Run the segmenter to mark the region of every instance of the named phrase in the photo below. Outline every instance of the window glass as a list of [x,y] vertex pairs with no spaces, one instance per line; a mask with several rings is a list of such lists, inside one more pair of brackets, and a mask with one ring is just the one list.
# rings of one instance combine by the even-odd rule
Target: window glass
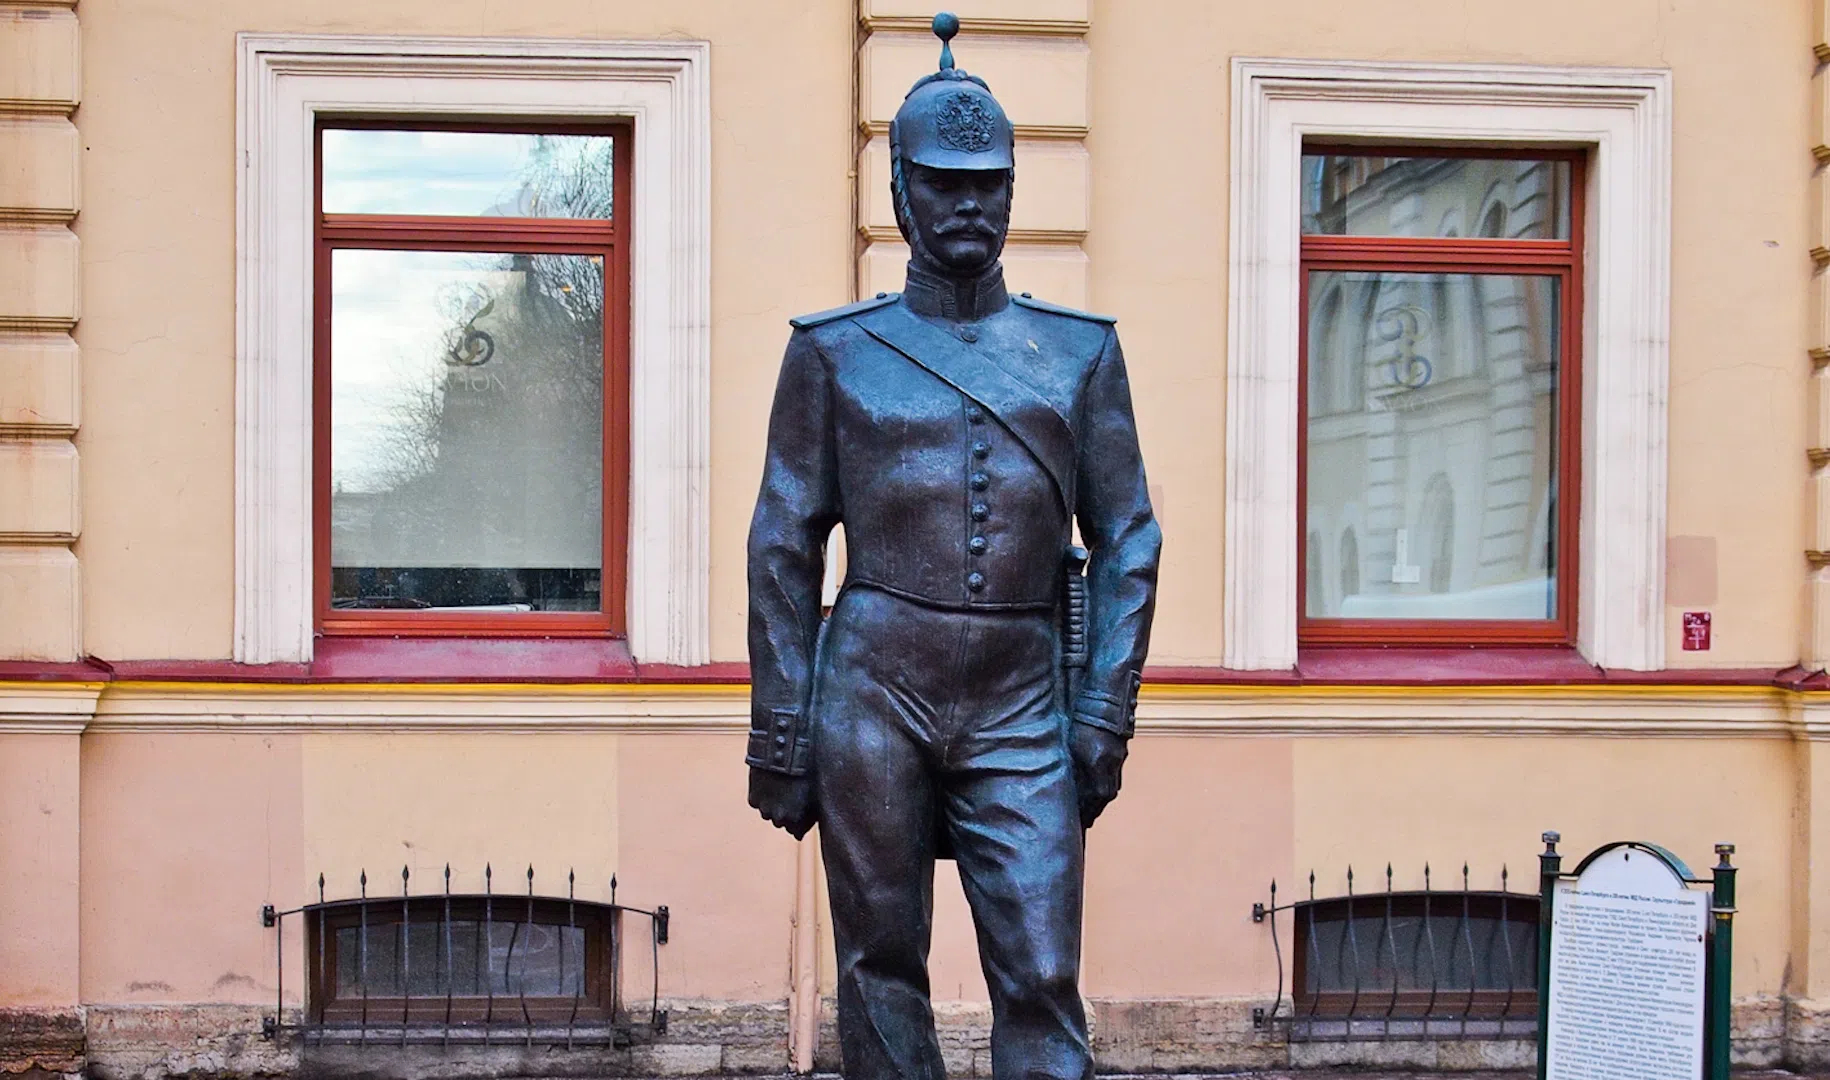
[[[1536,1007],[1539,897],[1507,892],[1449,892],[1369,894],[1312,901],[1295,905],[1296,962],[1302,975],[1292,989],[1298,1016],[1378,1021],[1397,1019],[1529,1018]],[[1440,1034],[1465,1037],[1476,1032],[1452,1027]],[[1307,1034],[1321,1035],[1327,1028],[1317,1023]]]
[[1304,608],[1310,618],[1438,620],[1540,620],[1557,618],[1558,518],[1559,278],[1547,274],[1423,273],[1374,270],[1313,270],[1308,277],[1306,504],[1308,547]]
[[331,602],[335,609],[510,611],[598,611],[601,607],[604,511],[604,264],[597,255],[338,249],[331,253],[330,430]]
[[1492,238],[1515,240],[1568,239],[1571,171],[1569,161],[1462,157],[1378,156],[1314,153],[1302,156],[1303,233],[1313,235]]
[[322,137],[322,208],[325,213],[611,219],[613,204],[613,142],[612,136],[325,128]]
[[361,927],[338,927],[334,997],[467,996],[575,997],[584,995],[585,927],[508,921],[454,920],[448,922],[410,921],[404,942],[399,922]]

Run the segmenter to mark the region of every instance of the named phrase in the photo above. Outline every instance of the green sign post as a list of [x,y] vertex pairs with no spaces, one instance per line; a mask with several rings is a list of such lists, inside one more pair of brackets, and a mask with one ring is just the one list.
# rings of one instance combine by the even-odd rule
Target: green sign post
[[1655,844],[1631,841],[1609,843],[1591,852],[1570,874],[1563,873],[1558,832],[1545,832],[1540,864],[1538,1079],[1543,1080],[1729,1080],[1732,944],[1736,868],[1729,863],[1734,845],[1716,844],[1719,861],[1707,878],[1695,876],[1675,854]]

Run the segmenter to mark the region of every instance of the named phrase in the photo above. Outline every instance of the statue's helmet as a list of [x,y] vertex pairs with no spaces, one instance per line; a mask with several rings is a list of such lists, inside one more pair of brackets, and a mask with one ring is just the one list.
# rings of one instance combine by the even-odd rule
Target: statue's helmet
[[1014,133],[1007,115],[984,81],[955,67],[949,43],[959,30],[958,18],[944,11],[935,17],[932,30],[943,41],[939,70],[916,81],[892,121],[890,131],[892,158],[938,169],[1009,170],[1014,168]]

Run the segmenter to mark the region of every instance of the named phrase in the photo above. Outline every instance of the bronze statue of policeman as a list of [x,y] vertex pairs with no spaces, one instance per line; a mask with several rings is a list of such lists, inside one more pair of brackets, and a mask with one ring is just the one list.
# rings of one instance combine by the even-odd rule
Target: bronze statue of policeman
[[[993,1010],[992,1063],[996,1078],[1090,1078],[1093,1063],[1078,985],[1085,830],[1118,792],[1152,617],[1161,538],[1148,495],[1124,364],[1112,320],[1007,293],[1000,264],[1014,185],[1014,133],[985,82],[954,67],[949,43],[958,21],[945,13],[934,20],[943,43],[940,69],[915,83],[891,124],[892,190],[899,226],[912,251],[904,291],[793,320],[771,415],[765,468],[748,544],[753,721],[748,749],[751,805],[798,838],[819,822],[834,923],[842,1068],[848,1080],[942,1080],[945,1074],[931,1011],[927,971],[935,858],[953,855],[973,914]],[[823,619],[821,590],[827,537],[843,523],[849,556],[842,591]]]

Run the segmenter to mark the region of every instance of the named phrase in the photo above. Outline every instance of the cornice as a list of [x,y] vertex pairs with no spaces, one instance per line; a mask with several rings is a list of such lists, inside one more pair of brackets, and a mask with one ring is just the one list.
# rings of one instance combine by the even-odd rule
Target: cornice
[[72,331],[78,322],[75,318],[34,316],[0,315],[0,332],[49,333]]
[[90,722],[106,684],[95,682],[42,682],[0,683],[0,734],[81,734]]
[[1362,686],[1213,688],[1185,686],[1147,686],[1139,699],[1139,734],[1305,737],[1372,736],[1554,736],[1660,738],[1782,738],[1792,734],[1791,703],[1800,693],[1773,686],[1604,686],[1428,687]]
[[447,733],[514,732],[526,733],[609,732],[629,733],[738,732],[749,727],[748,686],[706,685],[327,684],[321,685],[148,683],[114,683],[102,697],[89,728],[90,732],[158,732],[317,733],[343,731]]
[[[1050,125],[1012,124],[1012,130],[1017,139],[1068,141],[1085,139],[1089,133],[1089,127],[1077,125]],[[861,121],[859,127],[861,132],[869,137],[887,137],[889,130],[889,121]]]
[[[1086,230],[1050,229],[1020,229],[1014,228],[1007,231],[1006,240],[1010,244],[1029,243],[1072,246],[1084,243],[1088,234]],[[873,243],[900,243],[904,239],[896,226],[865,225],[859,227],[859,234],[865,241]]]
[[73,100],[61,99],[54,100],[36,99],[0,98],[0,116],[50,116],[69,117],[74,113],[79,103]]
[[[224,733],[257,734],[388,733],[472,733],[741,734],[749,724],[748,686],[710,684],[288,684],[128,681],[122,682],[0,683],[0,733]],[[1138,731],[1143,737],[1190,736],[1306,738],[1388,736],[1674,738],[1790,738],[1830,741],[1830,692],[1743,685],[1455,686],[1377,686],[1197,685],[1148,683],[1140,696]]]
[[77,211],[72,209],[52,209],[25,207],[0,207],[0,225],[30,225],[34,226],[55,225],[67,225],[77,218]]
[[[1086,20],[1056,19],[979,18],[965,17],[960,19],[960,34],[968,35],[1079,37],[1091,32],[1090,22]],[[918,16],[865,16],[860,17],[860,24],[867,33],[890,32],[927,33],[931,28],[931,20]]]
[[24,424],[0,422],[0,437],[7,437],[23,439],[40,439],[69,438],[79,430],[75,425],[55,424]]

